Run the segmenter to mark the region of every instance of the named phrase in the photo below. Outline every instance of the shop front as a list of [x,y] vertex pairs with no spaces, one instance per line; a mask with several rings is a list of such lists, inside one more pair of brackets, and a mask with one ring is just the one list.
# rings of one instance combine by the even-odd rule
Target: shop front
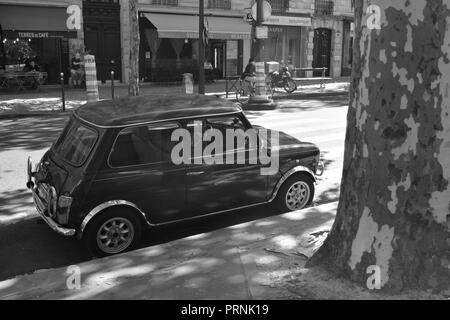
[[307,32],[307,28],[311,26],[311,18],[307,17],[289,16],[271,16],[263,22],[268,28],[268,38],[265,42],[265,46],[261,54],[263,61],[272,61],[283,62],[289,65],[291,68],[296,67],[307,67],[306,51],[308,43]]
[[[146,81],[175,81],[181,79],[182,74],[188,72],[194,74],[195,79],[198,75],[198,16],[154,13],[142,13],[140,21],[141,36],[141,58],[142,62],[140,68],[141,77]],[[213,68],[213,72],[216,78],[222,78],[228,75],[241,74],[243,67],[244,48],[250,48],[251,26],[245,23],[242,18],[229,17],[205,16],[206,36],[207,40],[205,44],[205,60],[210,62]]]
[[45,6],[5,5],[0,5],[0,21],[2,33],[2,46],[4,69],[19,69],[23,67],[27,61],[32,60],[38,65],[40,71],[46,72],[47,76],[47,84],[58,83],[60,78],[60,72],[64,72],[67,80],[69,73],[69,53],[73,44],[72,40],[80,42],[76,22],[72,30],[70,29],[72,20],[68,22],[68,18],[77,20],[78,16],[72,17],[73,12],[67,9],[67,5],[58,7]]

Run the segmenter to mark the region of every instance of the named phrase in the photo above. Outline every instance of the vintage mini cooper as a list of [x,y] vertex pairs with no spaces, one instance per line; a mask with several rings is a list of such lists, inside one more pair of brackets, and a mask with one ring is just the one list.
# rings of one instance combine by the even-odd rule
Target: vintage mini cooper
[[[285,211],[301,209],[312,202],[316,177],[324,172],[319,150],[314,144],[300,141],[284,133],[269,130],[267,136],[257,135],[249,142],[250,136],[246,137],[244,149],[236,145],[218,144],[224,146],[223,154],[231,154],[233,158],[238,152],[265,151],[269,155],[274,154],[273,145],[269,139],[270,134],[277,133],[280,142],[277,147],[278,167],[270,174],[262,174],[262,169],[271,165],[256,161],[244,163],[197,161],[199,144],[202,149],[208,142],[202,139],[202,133],[209,129],[216,129],[219,133],[224,131],[241,129],[241,133],[258,127],[250,125],[240,106],[229,101],[214,97],[192,95],[179,97],[141,97],[125,98],[86,104],[75,111],[59,137],[34,167],[29,157],[27,186],[31,191],[38,211],[43,220],[55,231],[66,236],[74,236],[85,241],[91,252],[97,256],[116,254],[132,248],[138,241],[144,228],[275,202]],[[173,161],[173,149],[182,142],[173,140],[174,131],[182,129],[181,133],[192,133],[192,139],[188,139],[188,150],[182,150],[185,162]],[[222,154],[216,150],[213,155],[218,157]]]

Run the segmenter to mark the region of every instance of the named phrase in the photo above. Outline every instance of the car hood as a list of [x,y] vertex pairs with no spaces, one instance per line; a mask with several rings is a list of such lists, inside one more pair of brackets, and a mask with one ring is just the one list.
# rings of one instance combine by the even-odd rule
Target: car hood
[[[255,128],[260,129],[264,129],[268,131],[268,136],[278,133],[279,139],[279,144],[278,148],[280,157],[287,156],[300,156],[302,157],[318,155],[320,152],[319,148],[313,143],[301,141],[294,137],[281,131],[270,129],[265,128],[261,126],[254,126]],[[271,146],[272,151],[275,146]],[[271,141],[268,141],[270,146]]]

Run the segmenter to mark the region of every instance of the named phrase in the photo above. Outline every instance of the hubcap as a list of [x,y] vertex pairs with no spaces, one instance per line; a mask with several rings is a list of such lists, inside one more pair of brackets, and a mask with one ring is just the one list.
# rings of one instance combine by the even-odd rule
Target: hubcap
[[307,203],[310,196],[310,189],[307,183],[302,181],[298,181],[291,185],[286,194],[285,201],[288,208],[292,211],[302,209]]
[[124,250],[129,247],[133,240],[134,236],[134,228],[132,223],[128,219],[121,217],[116,217],[108,220],[100,227],[97,233],[97,243],[100,249],[104,252],[109,254],[113,254],[118,253]]

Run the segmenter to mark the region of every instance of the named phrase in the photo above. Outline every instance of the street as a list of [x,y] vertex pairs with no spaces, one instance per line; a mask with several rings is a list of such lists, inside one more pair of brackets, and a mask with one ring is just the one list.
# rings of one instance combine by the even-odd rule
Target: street
[[[0,120],[0,280],[41,269],[51,268],[73,264],[92,259],[82,242],[69,238],[60,237],[38,218],[33,205],[30,192],[25,188],[26,174],[26,161],[28,154],[37,161],[56,138],[67,120],[66,116],[51,116]],[[280,100],[280,109],[268,111],[248,111],[246,114],[251,123],[282,131],[304,141],[316,143],[322,151],[325,167],[325,172],[318,182],[314,204],[326,203],[338,199],[342,165],[348,98],[343,95],[319,99],[301,100]],[[224,227],[269,216],[278,213],[271,205],[201,219],[153,229],[144,235],[141,247],[149,246]]]

